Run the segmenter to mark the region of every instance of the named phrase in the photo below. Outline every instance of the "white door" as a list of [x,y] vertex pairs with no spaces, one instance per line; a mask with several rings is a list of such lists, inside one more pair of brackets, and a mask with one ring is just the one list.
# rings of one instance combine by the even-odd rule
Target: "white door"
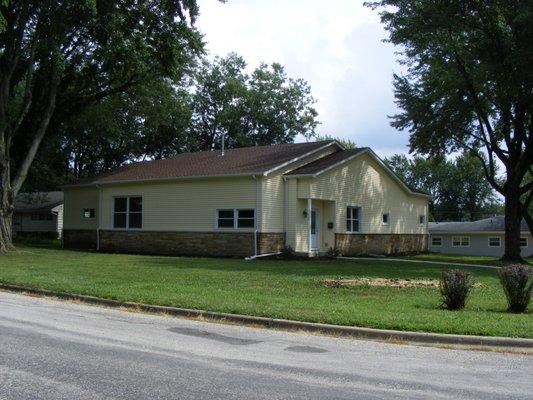
[[311,248],[314,249],[318,249],[319,237],[319,213],[318,209],[312,209],[311,214]]

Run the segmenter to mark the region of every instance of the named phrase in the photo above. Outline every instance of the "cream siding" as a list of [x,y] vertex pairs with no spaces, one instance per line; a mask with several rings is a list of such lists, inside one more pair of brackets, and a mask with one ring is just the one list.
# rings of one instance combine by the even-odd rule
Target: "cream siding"
[[[419,225],[419,215],[425,215],[427,220],[427,197],[409,194],[370,154],[363,154],[350,161],[321,175],[309,182],[309,197],[316,199],[336,201],[335,230],[339,232],[346,232],[346,206],[351,205],[361,207],[361,233],[370,233],[423,234],[427,232],[426,224]],[[388,226],[382,223],[382,213],[390,213]],[[298,190],[299,198],[306,191],[299,186]]]
[[285,210],[286,206],[285,197],[284,179],[283,175],[304,165],[317,160],[338,150],[338,147],[332,145],[320,151],[279,170],[272,173],[262,179],[261,198],[261,202],[262,206],[260,231],[265,232],[284,232],[286,223],[285,218]]
[[239,178],[206,179],[158,183],[143,183],[123,185],[102,186],[102,214],[101,229],[113,229],[113,198],[119,196],[143,196],[143,230],[158,231],[211,231],[216,230],[216,210],[230,208],[255,208],[257,184],[255,179],[251,177]]
[[[64,201],[63,224],[63,229],[77,229],[81,230],[88,229],[97,229],[97,220],[99,215],[98,202],[98,189],[94,187],[81,187],[79,188],[69,188],[64,190]],[[83,210],[86,208],[95,208],[96,218],[92,219],[87,219],[83,218]]]
[[[18,213],[14,214],[13,223],[13,232],[17,233],[18,232],[52,232],[57,231],[57,217],[49,211],[38,211],[33,213]],[[48,214],[52,215],[52,220],[35,220],[31,218],[32,214]]]

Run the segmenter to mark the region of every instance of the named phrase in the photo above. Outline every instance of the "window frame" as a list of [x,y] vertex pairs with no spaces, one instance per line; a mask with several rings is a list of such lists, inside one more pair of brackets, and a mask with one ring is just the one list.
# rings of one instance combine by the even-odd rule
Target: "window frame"
[[[348,204],[345,208],[346,213],[345,218],[345,232],[351,234],[358,234],[362,233],[362,208],[361,206]],[[357,215],[357,219],[348,217],[348,209],[356,209],[358,210]],[[353,222],[357,220],[358,229],[357,231],[353,230]],[[346,229],[348,228],[348,221],[351,221],[351,230]],[[351,215],[353,218],[353,213]]]
[[[382,225],[386,226],[390,225],[390,216],[391,218],[390,212],[386,212],[382,213]],[[385,223],[384,218],[386,216],[387,216],[387,220]]]
[[[520,239],[520,247],[523,248],[527,248],[529,244],[528,237],[526,236],[521,236]],[[526,241],[525,242],[524,246],[523,244],[522,246],[522,240]]]
[[[114,230],[118,230],[137,231],[142,230],[144,226],[144,199],[142,195],[118,195],[112,197],[111,210],[112,218],[111,216],[112,221],[111,222]],[[130,213],[139,214],[141,215],[141,227],[130,228]],[[141,198],[141,211],[139,212],[136,211],[130,212],[130,198]],[[125,227],[115,227],[115,214],[126,214],[126,222]],[[126,198],[126,211],[122,211],[118,212],[115,211],[115,201],[120,198]]]
[[[464,236],[460,235],[462,236],[452,236],[452,247],[458,248],[459,247],[470,247],[471,243],[471,241],[470,236]],[[459,238],[459,245],[456,245],[455,242],[455,238]],[[463,241],[464,238],[468,238],[467,244],[465,245]]]
[[419,225],[421,226],[425,226],[426,222],[426,215],[424,214],[419,214]]
[[[442,247],[443,243],[443,237],[441,236],[431,236],[431,247]],[[435,239],[440,239],[440,244],[437,245],[433,243],[434,238]]]
[[[224,231],[236,231],[234,230],[243,231],[252,231],[257,229],[257,213],[255,207],[237,207],[239,208],[231,207],[224,207],[215,209],[214,224],[215,230]],[[233,223],[232,227],[219,227],[219,211],[233,211]],[[239,218],[239,211],[253,211],[253,227],[239,227],[239,220],[252,220],[252,218],[244,218],[246,217]],[[222,218],[228,220],[231,218]]]
[[[493,248],[500,248],[502,243],[501,243],[502,241],[500,236],[488,236],[487,241],[487,246]],[[498,241],[498,245],[491,245],[491,239],[497,239]]]

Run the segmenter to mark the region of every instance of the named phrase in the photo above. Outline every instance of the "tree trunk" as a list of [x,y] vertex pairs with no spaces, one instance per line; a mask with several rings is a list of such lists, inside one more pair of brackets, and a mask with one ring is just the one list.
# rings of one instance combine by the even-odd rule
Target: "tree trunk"
[[0,212],[0,253],[4,253],[15,249],[12,242],[12,217],[13,219],[12,205],[5,208],[3,206]]
[[522,217],[522,208],[518,190],[510,190],[506,193],[505,200],[505,251],[501,261],[516,262],[523,262],[520,252],[521,252],[520,243],[520,225]]

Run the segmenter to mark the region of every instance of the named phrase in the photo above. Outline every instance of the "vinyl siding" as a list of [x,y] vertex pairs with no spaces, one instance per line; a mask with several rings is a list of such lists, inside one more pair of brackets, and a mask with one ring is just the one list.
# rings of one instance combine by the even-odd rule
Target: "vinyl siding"
[[[53,215],[51,220],[33,220],[31,217],[32,213],[15,213],[13,220],[13,232],[54,232],[58,230],[57,221],[57,216]],[[51,214],[51,212],[41,211],[32,214]]]
[[[300,198],[309,196],[313,199],[336,201],[335,220],[335,232],[345,232],[346,220],[346,207],[349,205],[361,207],[361,233],[368,233],[423,234],[427,232],[427,198],[410,194],[369,154],[362,154],[354,159],[311,180],[304,180],[298,183],[298,194]],[[382,223],[382,213],[390,213],[388,226]],[[419,215],[426,215],[426,224],[419,225]]]
[[283,175],[304,165],[331,154],[338,149],[334,146],[330,146],[315,154],[309,156],[275,172],[262,179],[261,196],[261,211],[262,209],[260,230],[263,232],[284,232],[286,223],[285,218],[285,209],[286,205],[285,196],[285,185]]
[[[106,186],[102,186],[102,212],[101,229],[113,229],[113,198],[117,196],[143,196],[143,230],[160,231],[211,231],[216,230],[216,210],[224,208],[256,208],[256,197],[257,181],[251,177],[240,178],[208,179],[159,183],[146,183]],[[232,228],[225,231],[234,231]]]
[[[98,203],[98,189],[94,187],[88,188],[69,188],[64,190],[63,229],[97,229],[97,221],[99,216]],[[92,219],[87,219],[83,218],[83,210],[86,208],[95,208],[96,218]]]
[[[429,247],[429,251],[450,254],[478,255],[499,257],[503,256],[504,250],[504,233],[466,233],[456,234],[442,233],[430,234]],[[523,232],[520,237],[526,237],[528,246],[521,248],[521,254],[524,258],[533,255],[533,240],[530,233]],[[453,247],[452,242],[452,238],[455,236],[466,236],[470,237],[470,246],[466,247]],[[488,242],[488,237],[500,237],[501,247],[489,247]],[[434,237],[442,237],[442,246],[433,246],[431,238]]]

